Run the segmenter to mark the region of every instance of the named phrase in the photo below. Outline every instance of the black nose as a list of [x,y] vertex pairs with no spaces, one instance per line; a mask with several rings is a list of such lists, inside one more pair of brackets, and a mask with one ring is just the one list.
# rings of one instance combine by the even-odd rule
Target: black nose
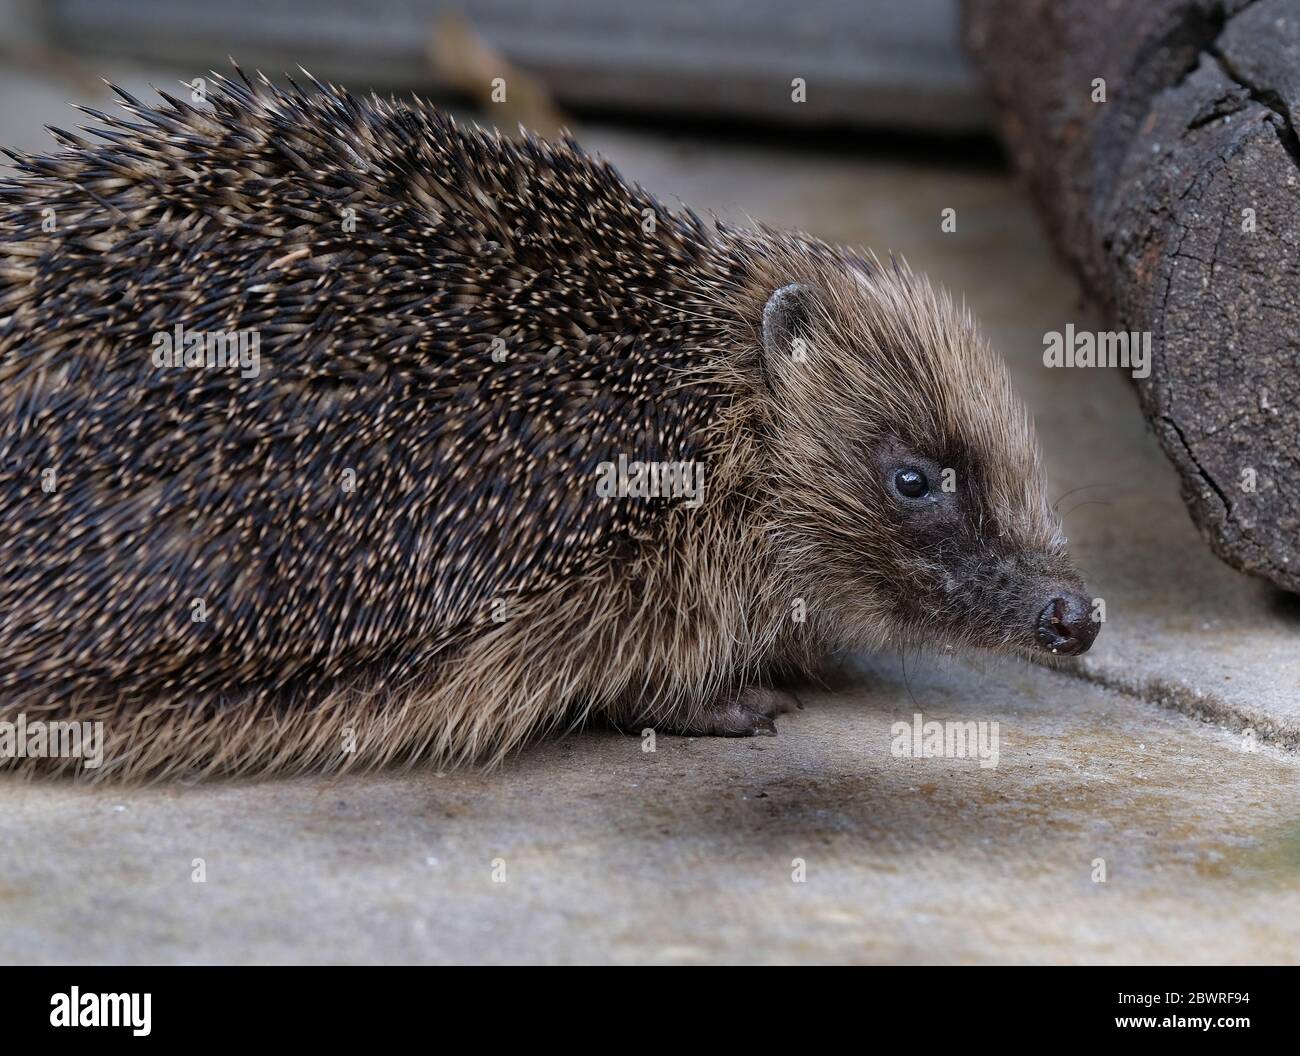
[[1099,623],[1092,618],[1090,599],[1076,593],[1063,593],[1051,599],[1038,616],[1036,627],[1036,638],[1043,647],[1056,655],[1077,655],[1087,651],[1098,633]]

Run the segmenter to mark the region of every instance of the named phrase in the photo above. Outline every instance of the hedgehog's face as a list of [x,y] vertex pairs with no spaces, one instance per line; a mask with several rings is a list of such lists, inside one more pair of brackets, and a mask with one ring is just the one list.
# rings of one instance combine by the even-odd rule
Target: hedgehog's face
[[878,269],[848,278],[821,275],[817,284],[782,287],[769,299],[762,323],[766,384],[772,398],[767,439],[771,446],[774,505],[794,573],[850,640],[883,629],[889,636],[947,647],[970,646],[1072,655],[1086,651],[1097,634],[1092,602],[1068,557],[1063,538],[1048,502],[1032,429],[1000,362],[976,336],[972,322],[922,280],[905,272]]

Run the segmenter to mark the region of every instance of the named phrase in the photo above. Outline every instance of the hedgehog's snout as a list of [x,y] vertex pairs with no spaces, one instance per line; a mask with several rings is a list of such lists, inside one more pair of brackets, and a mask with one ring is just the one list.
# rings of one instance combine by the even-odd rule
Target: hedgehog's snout
[[1062,591],[1049,600],[1037,617],[1035,632],[1037,640],[1048,651],[1057,655],[1073,656],[1087,651],[1096,637],[1100,624],[1092,615],[1092,603],[1089,597],[1073,591]]

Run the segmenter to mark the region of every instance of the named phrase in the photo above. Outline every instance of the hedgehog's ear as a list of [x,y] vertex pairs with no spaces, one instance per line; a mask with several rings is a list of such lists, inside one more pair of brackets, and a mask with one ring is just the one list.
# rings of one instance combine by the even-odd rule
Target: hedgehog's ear
[[764,307],[762,321],[762,369],[769,384],[784,374],[790,364],[804,361],[812,334],[812,320],[818,307],[816,290],[808,285],[795,283],[781,287],[772,294]]

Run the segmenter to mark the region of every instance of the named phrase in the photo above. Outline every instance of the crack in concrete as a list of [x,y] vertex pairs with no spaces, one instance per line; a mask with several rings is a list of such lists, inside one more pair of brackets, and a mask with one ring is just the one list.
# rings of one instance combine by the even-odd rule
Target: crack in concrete
[[1087,682],[1141,701],[1181,713],[1195,720],[1241,732],[1251,729],[1258,742],[1292,752],[1300,751],[1300,730],[1280,724],[1267,715],[1253,714],[1241,707],[1221,698],[1160,677],[1134,677],[1120,671],[1104,670],[1102,665],[1094,663],[1072,668],[1055,668]]

